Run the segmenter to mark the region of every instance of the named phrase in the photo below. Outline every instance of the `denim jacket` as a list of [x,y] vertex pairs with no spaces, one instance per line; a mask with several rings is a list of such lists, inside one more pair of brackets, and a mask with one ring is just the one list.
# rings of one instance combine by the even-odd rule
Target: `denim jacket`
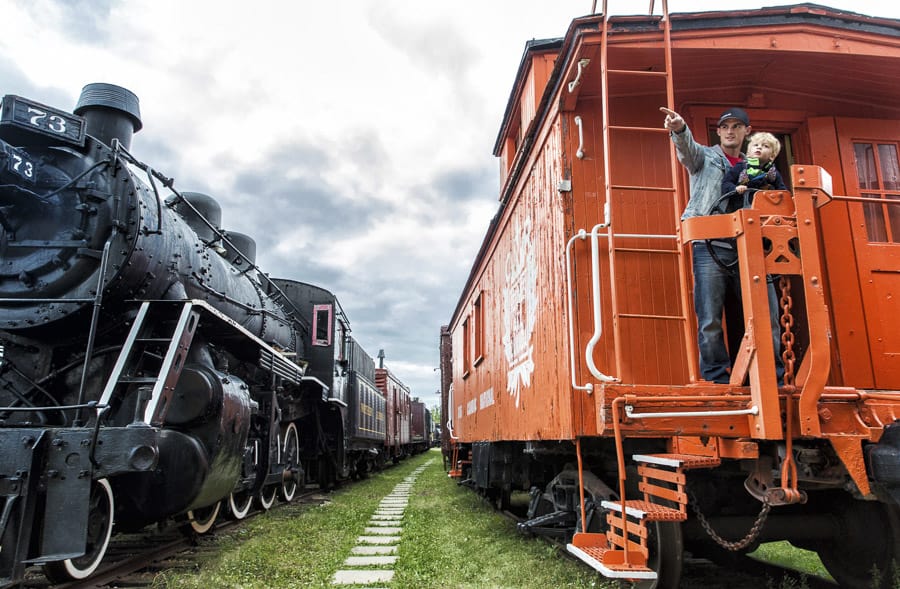
[[689,128],[686,126],[680,133],[670,132],[670,136],[675,145],[678,159],[688,171],[690,176],[690,198],[681,218],[685,219],[690,217],[710,215],[714,205],[721,195],[721,185],[726,172],[732,167],[719,144],[711,147],[699,144],[695,141]]

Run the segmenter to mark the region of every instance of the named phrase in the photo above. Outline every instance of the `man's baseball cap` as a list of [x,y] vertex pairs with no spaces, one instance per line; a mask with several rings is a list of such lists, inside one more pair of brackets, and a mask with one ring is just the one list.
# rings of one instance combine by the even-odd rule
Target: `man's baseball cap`
[[749,116],[744,109],[737,107],[733,107],[724,111],[720,117],[718,123],[720,125],[725,121],[729,119],[736,119],[748,126],[750,125]]

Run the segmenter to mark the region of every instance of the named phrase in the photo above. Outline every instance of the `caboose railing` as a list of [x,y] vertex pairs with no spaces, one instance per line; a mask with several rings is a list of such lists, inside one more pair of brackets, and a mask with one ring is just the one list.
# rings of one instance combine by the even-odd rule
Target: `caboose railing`
[[[736,237],[747,330],[732,375],[732,384],[740,384],[749,375],[753,402],[761,410],[753,419],[754,437],[765,439],[782,439],[784,435],[776,377],[765,275],[799,276],[804,290],[808,328],[809,344],[800,372],[803,376],[798,403],[800,434],[806,436],[821,436],[818,403],[830,373],[831,359],[828,332],[829,322],[822,277],[820,244],[815,209],[830,201],[831,178],[821,167],[808,165],[792,165],[791,170],[794,189],[793,199],[787,192],[757,193],[752,208],[738,210],[731,214],[688,218],[682,224],[682,237],[686,242],[727,237]],[[767,252],[762,251],[764,237],[771,245]],[[798,246],[790,245],[796,239]]]

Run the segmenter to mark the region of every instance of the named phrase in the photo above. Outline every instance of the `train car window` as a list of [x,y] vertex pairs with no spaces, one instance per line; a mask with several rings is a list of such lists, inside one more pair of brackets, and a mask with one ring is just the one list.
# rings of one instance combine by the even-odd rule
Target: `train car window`
[[884,144],[863,143],[854,143],[859,190],[862,197],[881,200],[885,203],[864,202],[863,207],[867,236],[870,242],[893,243],[900,243],[900,188],[900,162],[897,145],[892,143]]
[[473,321],[474,323],[474,338],[473,342],[474,346],[474,357],[473,366],[477,366],[484,358],[484,332],[483,309],[482,301],[483,295],[479,294],[474,303]]
[[313,314],[313,346],[331,346],[333,329],[332,327],[333,311],[333,306],[327,305],[314,305]]
[[463,362],[463,376],[464,378],[470,373],[471,345],[470,346],[471,338],[469,319],[467,318],[463,323],[462,335],[463,339],[463,352],[462,356]]

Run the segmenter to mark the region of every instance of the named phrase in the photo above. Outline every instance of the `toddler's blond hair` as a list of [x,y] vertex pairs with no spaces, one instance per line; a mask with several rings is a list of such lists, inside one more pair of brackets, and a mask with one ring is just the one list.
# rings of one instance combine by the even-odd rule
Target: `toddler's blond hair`
[[748,144],[759,143],[771,147],[773,153],[772,157],[773,161],[779,155],[781,148],[781,143],[773,134],[766,132],[757,132],[750,135]]

